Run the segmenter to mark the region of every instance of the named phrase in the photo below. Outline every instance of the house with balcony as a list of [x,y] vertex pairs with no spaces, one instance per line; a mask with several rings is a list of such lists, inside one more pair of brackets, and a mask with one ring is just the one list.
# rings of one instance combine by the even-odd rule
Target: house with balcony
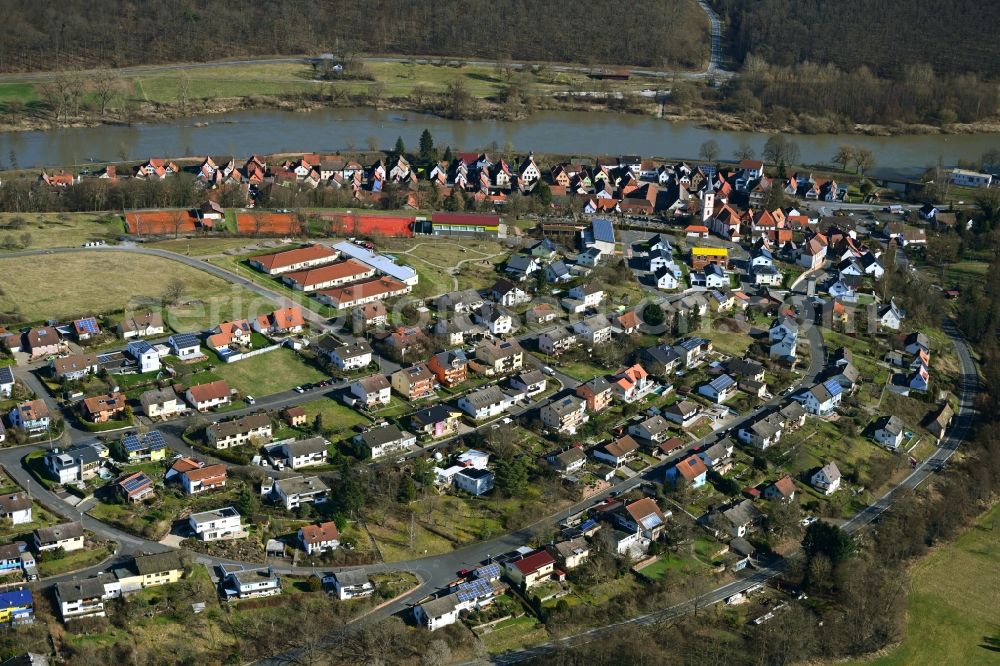
[[585,423],[589,420],[589,416],[586,412],[586,402],[575,395],[570,395],[550,402],[542,407],[540,414],[542,422],[546,427],[560,433],[573,434]]
[[189,528],[196,538],[206,542],[243,538],[248,534],[242,524],[242,519],[238,511],[233,507],[229,506],[218,509],[191,514],[188,519]]
[[382,374],[375,374],[352,381],[349,389],[351,393],[366,409],[375,409],[389,404],[391,400],[391,385],[388,379]]
[[353,438],[354,443],[359,445],[366,451],[369,458],[376,458],[397,453],[407,452],[416,445],[416,436],[411,433],[401,430],[396,424],[386,424],[381,426],[370,428]]
[[391,375],[391,384],[393,389],[404,398],[411,401],[420,400],[432,396],[435,390],[436,378],[426,364],[422,363],[401,369]]

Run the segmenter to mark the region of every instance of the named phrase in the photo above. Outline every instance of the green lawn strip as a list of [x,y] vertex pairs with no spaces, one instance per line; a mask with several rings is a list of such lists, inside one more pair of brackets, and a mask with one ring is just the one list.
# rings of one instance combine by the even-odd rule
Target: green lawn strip
[[66,553],[60,557],[48,559],[48,553],[42,553],[37,562],[38,572],[40,577],[52,576],[87,568],[100,563],[113,554],[114,550],[113,546],[90,549],[83,549]]

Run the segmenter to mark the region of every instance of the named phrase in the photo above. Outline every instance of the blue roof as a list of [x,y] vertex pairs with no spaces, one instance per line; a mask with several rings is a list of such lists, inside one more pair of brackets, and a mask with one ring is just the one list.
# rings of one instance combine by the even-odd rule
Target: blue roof
[[477,568],[474,573],[476,578],[485,579],[498,578],[501,574],[500,566],[494,563]]
[[651,529],[661,525],[663,521],[661,519],[656,513],[651,513],[640,520],[642,527],[646,529]]
[[74,324],[79,331],[94,334],[101,332],[100,331],[95,317],[87,317],[75,321]]
[[824,382],[824,386],[829,392],[832,396],[836,396],[842,394],[842,387],[835,379],[831,379]]
[[122,487],[126,492],[131,493],[153,483],[151,479],[144,473],[140,472],[136,477],[129,479],[122,484]]
[[615,243],[615,237],[612,222],[605,218],[595,218],[591,224],[594,240],[600,242]]
[[7,384],[14,383],[14,378],[12,370],[9,366],[0,367],[0,384]]
[[717,391],[722,391],[736,383],[735,382],[732,377],[727,374],[723,374],[709,382],[709,385]]
[[152,346],[146,341],[140,340],[140,341],[129,342],[129,349],[137,353],[146,353],[152,350]]
[[124,447],[127,452],[133,452],[147,449],[152,450],[156,450],[167,447],[160,431],[153,430],[138,436],[134,434],[127,435],[122,441]]
[[180,333],[171,336],[170,340],[175,347],[180,348],[196,346],[200,346],[200,341],[196,335],[192,333]]
[[578,526],[578,528],[581,532],[585,532],[596,527],[598,524],[596,520],[592,519],[588,519]]
[[470,601],[487,596],[492,593],[492,586],[488,580],[478,578],[471,581],[459,583],[457,592],[459,601]]
[[0,608],[15,608],[33,605],[33,599],[30,590],[26,589],[18,589],[0,593]]

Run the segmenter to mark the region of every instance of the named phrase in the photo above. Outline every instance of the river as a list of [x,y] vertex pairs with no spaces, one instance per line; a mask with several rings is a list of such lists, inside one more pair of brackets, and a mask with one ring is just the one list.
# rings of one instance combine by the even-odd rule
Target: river
[[[429,128],[437,145],[473,150],[495,143],[502,148],[509,143],[519,152],[594,155],[640,154],[644,156],[695,157],[702,143],[713,138],[720,146],[720,158],[729,159],[744,139],[760,154],[768,134],[703,129],[689,122],[671,122],[647,116],[580,112],[541,112],[521,121],[456,121],[411,112],[337,108],[299,113],[273,110],[247,111],[131,126],[106,126],[0,133],[0,162],[9,169],[14,161],[19,168],[80,164],[86,161],[138,160],[156,156],[228,155],[245,156],[252,153],[317,152],[367,148],[373,140],[382,149],[392,148],[400,135],[409,148],[416,148],[421,130]],[[827,164],[839,145],[846,143],[870,148],[876,156],[878,175],[917,175],[925,167],[940,163],[953,166],[960,159],[975,160],[989,147],[1000,147],[1000,134],[975,135],[959,134],[877,137],[854,135],[802,135],[793,137],[799,146],[804,164]]]

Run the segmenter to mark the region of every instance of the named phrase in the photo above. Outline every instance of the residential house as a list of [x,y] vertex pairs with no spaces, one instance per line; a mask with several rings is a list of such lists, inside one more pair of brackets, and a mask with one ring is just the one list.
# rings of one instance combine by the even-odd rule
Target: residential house
[[0,395],[4,398],[9,398],[12,396],[15,380],[13,372],[9,366],[0,367]]
[[694,425],[702,416],[702,412],[701,408],[697,403],[686,400],[681,400],[661,410],[662,417],[677,424],[686,429]]
[[663,416],[659,415],[653,415],[640,422],[629,425],[628,429],[628,433],[642,441],[652,444],[658,444],[666,440],[669,436],[669,424]]
[[474,419],[481,420],[496,417],[508,410],[514,403],[514,398],[495,385],[491,385],[473,391],[462,396],[457,402],[457,406]]
[[347,600],[372,596],[375,590],[374,586],[365,572],[357,570],[350,570],[346,571],[340,571],[333,575],[333,582],[336,594],[340,600]]
[[50,411],[42,399],[36,399],[20,403],[9,411],[8,417],[12,427],[25,431],[30,435],[47,431],[50,425]]
[[49,326],[44,327],[34,328],[29,330],[25,337],[27,344],[27,350],[33,359],[59,354],[62,350],[62,342],[58,332],[55,327]]
[[620,314],[612,316],[611,321],[613,333],[620,335],[630,335],[638,331],[641,323],[639,316],[636,310],[628,310]]
[[654,283],[657,288],[663,290],[672,290],[678,287],[678,280],[673,271],[666,265],[655,270],[653,274]]
[[412,434],[402,430],[395,424],[386,424],[381,426],[373,427],[354,437],[354,442],[367,450],[368,457],[376,458],[395,453],[409,451],[416,443],[416,437]]
[[452,482],[455,487],[474,496],[480,496],[492,490],[494,486],[495,476],[493,472],[485,469],[481,469],[473,467],[468,467],[457,472],[452,478]]
[[475,321],[488,329],[493,336],[504,336],[509,334],[518,328],[516,318],[501,308],[490,303],[483,305],[475,314]]
[[591,247],[577,255],[576,262],[577,265],[584,266],[592,268],[597,266],[601,261],[604,256],[604,252],[599,247]]
[[541,269],[541,264],[537,258],[525,254],[515,253],[508,258],[504,265],[504,272],[512,277],[511,278],[520,282],[525,280],[528,276]]
[[304,426],[308,420],[307,412],[300,406],[294,405],[282,409],[279,413],[280,418],[291,427],[299,427]]
[[296,476],[274,480],[270,495],[273,499],[290,511],[305,503],[323,503],[330,488],[316,476]]
[[574,446],[560,452],[549,455],[547,459],[551,466],[558,472],[565,474],[570,474],[577,471],[583,467],[586,461],[586,455],[580,446]]
[[506,374],[515,372],[523,368],[524,350],[516,339],[506,340],[484,340],[477,345],[475,355],[478,362],[486,366],[486,374],[491,375]]
[[610,405],[614,394],[611,383],[602,376],[596,376],[590,380],[579,385],[576,389],[576,395],[585,400],[587,410],[591,412],[600,412]]
[[0,519],[4,519],[9,520],[11,525],[15,525],[24,524],[32,522],[32,501],[26,492],[15,492],[6,494],[0,495]]
[[543,424],[548,428],[560,433],[575,434],[578,429],[590,419],[586,412],[586,402],[574,395],[569,395],[545,404],[540,411],[540,416]]
[[140,403],[144,414],[151,419],[161,418],[166,419],[184,413],[186,409],[183,402],[172,388],[154,389],[142,393],[140,397]]
[[350,386],[351,394],[356,397],[365,408],[372,409],[387,405],[391,402],[391,385],[388,379],[382,374],[376,374],[354,380]]
[[727,530],[732,537],[737,538],[744,537],[754,526],[759,524],[763,520],[763,515],[750,499],[745,499],[729,508],[721,512],[723,523],[727,526]]
[[199,360],[204,356],[201,351],[199,338],[194,333],[182,333],[173,335],[168,338],[168,342],[174,356],[183,361]]
[[816,489],[822,492],[826,495],[832,495],[840,488],[841,478],[841,473],[835,462],[831,461],[822,467],[811,477],[810,482]]
[[152,498],[155,494],[153,481],[145,472],[139,471],[119,477],[112,485],[115,494],[123,499],[128,503],[137,503]]
[[571,539],[557,542],[549,547],[550,552],[556,559],[560,567],[564,570],[571,570],[583,564],[589,557],[590,552],[589,545],[584,537],[578,537]]
[[34,549],[39,553],[53,551],[60,548],[63,552],[70,552],[83,549],[85,545],[85,535],[82,523],[78,522],[71,522],[36,529],[33,534]]
[[161,366],[159,352],[145,340],[129,341],[127,348],[127,352],[137,363],[140,373],[149,373],[159,371]]
[[768,500],[784,502],[790,502],[794,500],[797,489],[794,481],[790,476],[786,474],[764,489],[763,496]]
[[123,338],[128,339],[139,337],[146,337],[163,335],[165,329],[162,315],[158,312],[149,311],[145,313],[126,318],[118,327],[118,332]]
[[388,324],[388,313],[384,304],[380,299],[372,302],[363,304],[354,308],[352,312],[352,319],[359,331],[367,327],[382,326]]
[[627,403],[631,403],[643,398],[655,389],[656,384],[649,380],[649,375],[641,365],[635,364],[613,377],[611,382],[612,392],[616,398]]
[[86,398],[82,401],[82,412],[85,418],[93,423],[106,423],[113,420],[119,420],[125,417],[127,404],[124,394],[117,392],[111,394],[94,396]]
[[[364,368],[371,364],[373,357],[372,349],[368,343],[363,340],[357,340],[352,343],[339,343],[320,345],[323,340],[318,343],[320,349],[325,352],[331,363],[341,371],[351,371]],[[324,340],[334,340],[331,338],[324,338]]]
[[575,346],[577,342],[577,336],[574,331],[564,326],[557,326],[539,334],[537,341],[539,350],[546,354],[553,356],[558,356],[567,350]]
[[590,282],[576,286],[569,290],[569,297],[583,302],[586,309],[590,309],[598,307],[604,298],[605,292],[601,286],[595,283]]
[[555,566],[555,559],[545,550],[538,550],[505,563],[505,570],[508,577],[517,584],[526,590],[550,578],[554,572]]
[[302,310],[298,307],[285,307],[257,317],[253,323],[254,330],[266,335],[283,335],[303,332],[305,322]]
[[98,447],[90,444],[76,444],[63,451],[55,449],[46,454],[44,458],[44,465],[49,475],[63,485],[90,480],[95,477],[103,462],[101,452]]
[[225,487],[227,482],[227,470],[224,464],[213,464],[183,471],[179,476],[181,484],[186,494],[190,495]]
[[697,454],[702,460],[708,469],[721,474],[727,473],[732,468],[732,457],[735,446],[731,438],[725,437],[712,445],[702,450]]
[[114,570],[114,574],[120,584],[122,594],[152,587],[175,583],[180,581],[184,573],[184,566],[179,554],[175,552],[165,552],[156,554],[136,555],[124,566]]
[[842,396],[842,389],[839,383],[834,380],[827,380],[826,382],[815,385],[802,396],[803,407],[807,413],[819,416],[828,416],[832,414],[840,403]]
[[644,539],[655,540],[664,529],[666,522],[666,516],[652,498],[647,497],[642,499],[626,504],[612,514],[612,520],[624,531],[630,533],[639,533]]
[[206,429],[206,437],[209,443],[216,449],[223,449],[250,444],[260,446],[270,441],[272,436],[272,426],[270,416],[265,413],[257,413],[233,420],[219,422],[209,425]]
[[738,388],[736,381],[729,374],[723,374],[702,385],[698,389],[698,393],[706,397],[717,404],[722,404],[731,398],[737,392]]
[[504,307],[513,307],[529,301],[530,297],[524,290],[509,281],[501,279],[496,282],[490,290],[489,294],[493,301]]
[[57,583],[55,587],[56,600],[59,606],[61,619],[65,622],[84,617],[106,617],[104,601],[112,597],[106,589],[104,577],[94,577],[85,579]]
[[666,478],[669,483],[675,485],[680,482],[684,482],[688,484],[693,488],[698,488],[706,483],[708,468],[700,457],[696,454],[692,454],[677,463],[666,471]]
[[[16,626],[24,624],[32,624],[34,620],[34,602],[31,590],[20,588],[0,593],[0,626]],[[48,658],[39,654],[30,652],[18,657],[12,657],[2,662],[4,666],[48,666]]]
[[677,351],[668,345],[660,345],[643,349],[639,355],[639,360],[651,375],[658,377],[666,377],[673,374],[680,362],[681,358]]
[[619,467],[625,464],[633,458],[639,446],[635,439],[631,435],[626,435],[614,441],[595,447],[591,453],[593,457],[609,464],[614,467]]
[[72,381],[81,379],[89,374],[97,372],[100,366],[96,354],[73,354],[63,357],[53,358],[50,365],[51,374],[57,381]]
[[549,283],[559,283],[571,281],[573,276],[568,265],[561,259],[553,262],[546,267],[546,278]]
[[573,324],[573,331],[584,341],[591,347],[610,342],[613,332],[611,324],[604,314],[600,313],[588,317],[583,320]]
[[429,369],[427,365],[421,363],[416,365],[401,369],[391,375],[391,385],[394,390],[408,400],[413,401],[426,398],[434,394],[436,380],[435,376]]
[[673,346],[673,351],[678,355],[684,368],[689,368],[693,367],[707,354],[712,351],[713,347],[711,342],[702,338],[692,337],[683,339]]
[[328,551],[336,550],[340,544],[340,535],[335,522],[329,521],[321,523],[305,525],[299,528],[297,536],[299,541],[308,555],[321,554]]
[[281,594],[281,580],[279,575],[275,573],[272,567],[260,568],[245,568],[240,565],[220,565],[222,575],[219,586],[225,599],[241,599],[267,597]]
[[486,300],[475,290],[471,289],[452,292],[437,297],[436,306],[439,313],[451,313],[460,314],[471,313],[483,306]]
[[203,412],[213,408],[228,405],[231,401],[231,390],[226,380],[219,380],[208,383],[191,386],[186,390],[185,395],[187,402],[199,412]]
[[95,317],[86,317],[73,321],[73,329],[78,341],[84,341],[101,333],[100,327]]
[[439,404],[421,410],[411,415],[410,420],[411,427],[415,430],[418,435],[424,435],[436,439],[457,434],[462,412],[444,405]]
[[879,307],[876,311],[876,319],[879,326],[893,330],[899,330],[904,316],[902,312],[891,299],[890,302]]
[[189,526],[193,534],[199,539],[206,542],[235,539],[245,537],[247,533],[242,524],[242,519],[238,511],[232,506],[191,514],[188,519]]
[[781,418],[772,416],[759,417],[750,423],[744,423],[737,431],[737,438],[742,442],[754,446],[759,449],[765,450],[778,442],[782,434],[782,427]]
[[279,450],[288,467],[294,470],[309,466],[323,464],[327,461],[329,442],[321,436],[317,436],[305,439],[290,441],[286,440],[282,443]]
[[543,373],[538,370],[529,370],[510,377],[509,384],[513,390],[528,397],[533,397],[544,392],[547,385],[547,381]]
[[690,258],[691,268],[696,271],[703,270],[710,265],[716,265],[724,270],[728,268],[729,257],[727,248],[701,247],[692,247],[690,254]]
[[127,434],[121,441],[121,448],[126,458],[127,463],[132,464],[144,462],[155,462],[165,459],[167,450],[166,442],[160,432],[156,430],[151,430],[143,432]]

